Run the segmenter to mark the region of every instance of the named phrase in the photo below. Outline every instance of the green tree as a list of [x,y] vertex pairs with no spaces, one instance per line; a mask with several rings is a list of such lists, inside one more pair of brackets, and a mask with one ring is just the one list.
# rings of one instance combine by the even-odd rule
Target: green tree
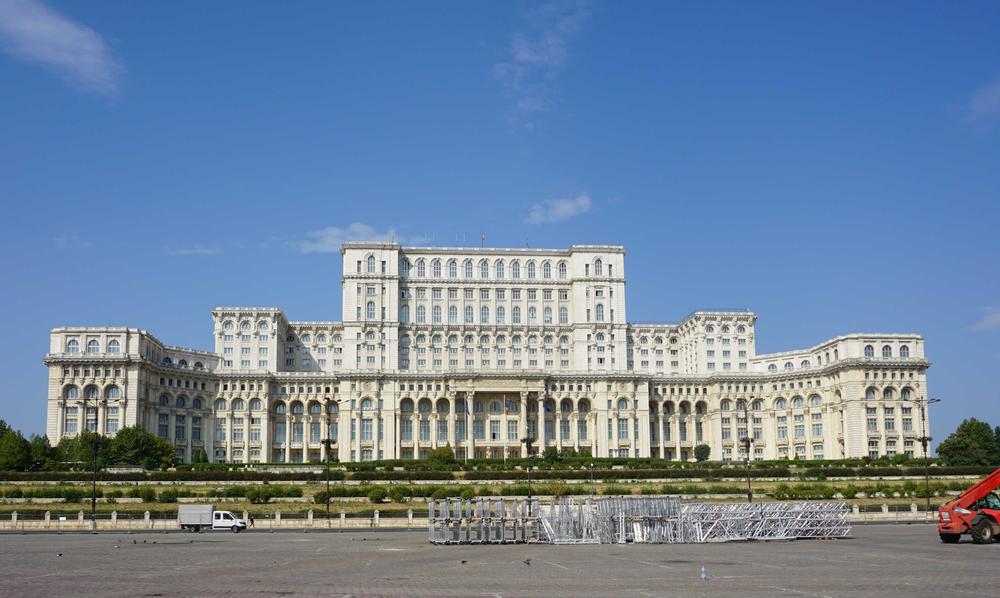
[[559,453],[555,447],[546,447],[542,454],[542,459],[546,464],[551,465],[555,463],[559,458]]
[[1000,449],[993,429],[985,422],[972,418],[963,421],[953,433],[939,445],[937,451],[939,456],[944,464],[954,466],[988,466],[1000,463]]
[[56,452],[50,445],[47,436],[41,436],[33,435],[29,438],[31,467],[34,469],[46,469],[53,465],[56,458]]
[[0,471],[19,471],[27,469],[31,463],[31,451],[29,442],[25,439],[21,433],[17,431],[12,431],[8,429],[0,438]]
[[454,453],[448,445],[435,449],[430,452],[427,459],[432,466],[448,466],[455,463],[455,458]]
[[192,463],[198,464],[201,463],[208,463],[208,457],[206,452],[203,447],[199,447],[192,455]]
[[107,453],[107,462],[114,465],[140,466],[146,469],[157,469],[171,465],[175,456],[175,449],[169,442],[155,435],[149,433],[137,426],[122,428],[110,441]]
[[8,424],[2,419],[0,419],[0,438],[2,438],[8,431],[12,431],[12,430]]
[[701,462],[705,461],[709,458],[711,453],[711,449],[709,445],[705,444],[700,444],[694,447],[694,454],[696,461]]

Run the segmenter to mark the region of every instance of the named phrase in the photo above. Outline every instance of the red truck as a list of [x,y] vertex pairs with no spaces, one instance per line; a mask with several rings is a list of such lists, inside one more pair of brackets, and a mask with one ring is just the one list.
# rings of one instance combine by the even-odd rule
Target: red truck
[[958,543],[963,534],[969,533],[976,544],[985,544],[997,541],[1000,534],[1000,499],[995,491],[1000,484],[1000,468],[993,472],[966,490],[955,499],[939,507],[938,511],[940,539],[946,543]]

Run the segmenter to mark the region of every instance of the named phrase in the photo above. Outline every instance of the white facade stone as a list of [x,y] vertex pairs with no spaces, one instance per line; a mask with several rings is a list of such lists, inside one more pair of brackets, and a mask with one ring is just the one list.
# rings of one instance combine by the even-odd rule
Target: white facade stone
[[924,338],[915,334],[847,334],[806,349],[770,354],[756,354],[755,314],[748,311],[695,311],[677,323],[627,323],[623,246],[574,246],[566,250],[405,247],[392,243],[347,243],[343,246],[342,319],[328,322],[289,322],[279,308],[221,307],[213,310],[215,346],[212,352],[168,346],[143,329],[63,327],[50,332],[47,435],[53,443],[88,426],[108,434],[135,423],[174,442],[179,459],[188,462],[202,448],[212,462],[300,462],[326,459],[325,439],[336,441],[331,458],[347,461],[425,457],[434,447],[451,446],[458,456],[502,458],[528,455],[524,438],[533,438],[532,449],[589,450],[592,455],[692,459],[695,445],[709,444],[712,459],[742,459],[740,436],[752,436],[752,459],[859,457],[917,453],[924,425],[921,408],[927,398]]

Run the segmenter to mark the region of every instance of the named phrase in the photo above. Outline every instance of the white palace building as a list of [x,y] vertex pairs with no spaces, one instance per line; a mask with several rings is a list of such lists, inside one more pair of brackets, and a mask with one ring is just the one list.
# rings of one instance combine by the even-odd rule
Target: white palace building
[[392,243],[351,242],[343,245],[342,321],[289,321],[278,308],[222,307],[213,310],[213,352],[169,346],[144,329],[120,327],[62,327],[51,330],[48,366],[47,437],[54,443],[85,428],[111,436],[124,426],[139,425],[175,444],[178,461],[189,462],[200,449],[214,462],[311,462],[329,458],[344,461],[423,458],[436,447],[451,446],[457,457],[496,458],[526,456],[547,449],[588,451],[595,456],[693,459],[695,445],[708,444],[713,460],[741,460],[748,435],[753,459],[862,457],[901,454],[919,455],[927,395],[924,339],[918,334],[847,334],[804,349],[757,355],[754,313],[747,311],[695,311],[677,323],[639,324],[626,320],[624,247],[577,245],[565,250],[407,247]]

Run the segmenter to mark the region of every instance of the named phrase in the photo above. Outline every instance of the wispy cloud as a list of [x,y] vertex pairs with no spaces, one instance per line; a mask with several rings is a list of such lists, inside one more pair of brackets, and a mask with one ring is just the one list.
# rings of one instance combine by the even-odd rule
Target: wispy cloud
[[355,222],[345,228],[332,226],[305,232],[305,239],[294,240],[290,243],[294,248],[303,253],[330,253],[339,252],[343,243],[349,241],[396,242],[402,244],[418,245],[428,242],[428,236],[400,236],[393,227],[381,232],[371,225]]
[[971,330],[979,332],[996,330],[1000,329],[1000,308],[996,307],[984,308],[982,317],[970,327]]
[[982,123],[994,120],[1000,120],[1000,78],[986,85],[985,85],[974,92],[966,107],[967,117],[970,122],[975,123]]
[[169,249],[165,251],[165,254],[171,256],[209,256],[218,255],[222,252],[220,248],[200,245],[194,245],[194,246],[179,248]]
[[72,21],[49,8],[37,0],[0,0],[0,44],[11,54],[26,61],[40,64],[56,72],[68,82],[82,90],[110,97],[116,96],[119,90],[118,78],[121,71],[121,67],[102,37],[90,28]]
[[92,241],[80,237],[76,235],[60,235],[52,238],[56,250],[77,250],[90,249],[93,245]]
[[512,120],[526,122],[531,116],[548,108],[550,104],[551,83],[567,63],[569,42],[580,32],[589,14],[587,2],[579,1],[549,2],[526,13],[526,28],[513,35],[508,59],[494,66],[494,75],[504,86],[513,99]]
[[591,198],[585,193],[575,197],[545,200],[532,206],[525,221],[532,225],[558,222],[566,220],[590,211],[592,204]]

